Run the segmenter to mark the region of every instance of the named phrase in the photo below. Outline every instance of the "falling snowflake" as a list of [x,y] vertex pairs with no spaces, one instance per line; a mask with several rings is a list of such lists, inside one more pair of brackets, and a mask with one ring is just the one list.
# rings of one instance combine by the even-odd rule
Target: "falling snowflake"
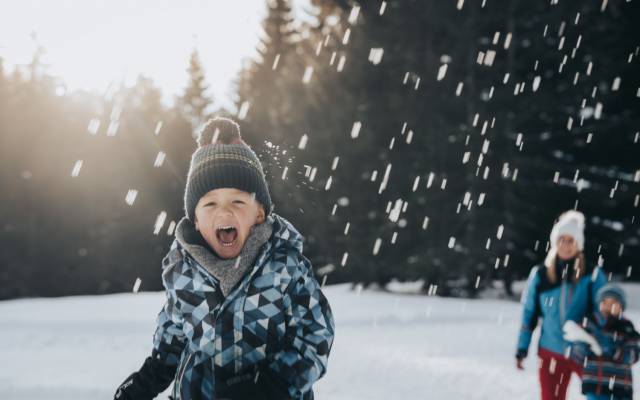
[[314,71],[314,68],[310,66],[305,67],[305,71],[302,80],[303,83],[306,84],[310,81]]
[[439,81],[443,80],[446,74],[448,68],[448,64],[444,64],[440,66],[438,70],[437,79]]
[[134,283],[133,289],[133,293],[138,293],[140,287],[142,282],[140,278],[136,278],[135,282]]
[[96,135],[98,130],[100,126],[100,120],[95,118],[91,120],[90,121],[87,129],[90,135]]
[[303,150],[305,149],[308,141],[308,135],[306,134],[304,134],[300,139],[298,146],[298,149]]
[[354,122],[354,123],[350,134],[352,139],[358,138],[360,131],[362,125],[360,121],[359,121]]
[[380,64],[382,60],[384,52],[384,48],[371,48],[370,51],[368,60],[373,64],[376,65]]
[[382,239],[381,238],[377,238],[375,241],[373,249],[373,253],[372,253],[374,256],[377,255],[380,249],[382,243]]
[[162,211],[157,217],[154,225],[154,229],[153,234],[156,235],[159,233],[163,226],[165,222],[167,215],[166,211]]
[[83,164],[83,160],[77,160],[75,163],[73,168],[71,174],[72,177],[76,177],[79,175],[81,168]]
[[126,203],[131,206],[133,205],[136,199],[138,192],[138,191],[133,189],[129,189],[126,195],[125,200]]
[[162,151],[158,152],[158,153],[154,162],[154,167],[161,167],[165,159],[166,155],[167,154]]
[[387,2],[386,1],[382,1],[379,11],[379,15],[383,15],[386,9]]
[[163,125],[163,122],[161,121],[159,121],[156,125],[154,132],[155,135],[159,135],[161,129]]
[[238,119],[243,120],[245,119],[249,110],[250,106],[250,102],[248,101],[244,101],[241,106],[237,114]]

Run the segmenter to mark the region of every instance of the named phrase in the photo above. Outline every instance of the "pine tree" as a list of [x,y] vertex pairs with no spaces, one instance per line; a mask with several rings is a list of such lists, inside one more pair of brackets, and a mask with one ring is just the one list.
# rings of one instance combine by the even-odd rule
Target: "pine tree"
[[[386,10],[380,4],[337,0],[315,2],[317,23],[305,25],[295,46],[299,71],[257,81],[256,65],[242,72],[243,92],[250,96],[261,82],[269,89],[269,98],[253,96],[247,121],[260,134],[280,138],[275,142],[286,144],[290,180],[282,180],[277,172],[272,177],[285,192],[286,207],[308,210],[298,217],[304,231],[318,236],[311,247],[317,259],[339,266],[343,253],[348,253],[347,265],[329,278],[385,285],[391,279],[424,279],[428,285],[438,285],[438,293],[473,295],[496,279],[504,279],[507,289],[513,279],[525,277],[533,264],[543,258],[554,217],[576,203],[591,216],[587,236],[624,255],[620,260],[627,264],[638,247],[630,237],[635,228],[632,205],[637,189],[630,149],[637,112],[630,106],[638,77],[630,72],[638,55],[631,25],[620,21],[629,5],[612,4],[603,15],[598,5],[544,4],[502,0],[491,2],[385,2]],[[605,75],[630,58],[619,72],[624,84],[617,93],[607,94],[610,117],[597,123],[600,129],[625,131],[625,135],[600,136],[600,147],[586,146],[589,117],[578,123],[580,114],[595,109],[598,100],[588,100],[585,112],[576,107],[596,89],[598,99],[615,77],[606,80],[582,77],[578,86],[571,84],[575,72],[585,69],[589,61],[600,60]],[[575,170],[594,185],[576,197]],[[574,46],[581,32],[583,43],[574,60],[569,44],[562,49],[561,40]],[[308,84],[299,83],[305,66],[313,66],[313,78]],[[291,149],[303,133],[309,133],[306,150]],[[314,182],[300,169],[300,164],[317,169]],[[566,135],[567,118],[572,115],[575,134]],[[586,22],[570,26],[579,11]],[[598,44],[603,31],[613,40]],[[554,170],[561,174],[560,185],[553,182]],[[556,72],[566,55],[565,73]],[[381,182],[389,166],[390,172],[386,186]],[[339,155],[338,169],[329,167]],[[612,266],[619,274],[625,266]],[[601,148],[608,148],[607,154],[597,154]],[[282,151],[271,151],[282,160]],[[605,199],[613,187],[614,197]],[[284,163],[272,170],[283,171]],[[360,132],[351,139],[349,132]]]
[[207,109],[213,102],[213,98],[206,93],[208,88],[205,78],[204,70],[198,53],[195,48],[191,54],[187,70],[188,76],[188,83],[184,93],[179,99],[179,103],[185,116],[191,123],[194,131],[205,122],[208,117]]
[[294,103],[297,100],[291,86],[287,84],[293,77],[298,75],[302,78],[298,57],[296,57],[297,39],[297,34],[293,26],[293,17],[289,0],[267,0],[268,13],[263,23],[263,33],[257,48],[258,55],[255,60],[250,61],[243,74],[241,74],[237,83],[237,93],[236,106],[240,114],[240,118],[245,120],[243,130],[251,142],[263,143],[264,127],[270,127],[270,141],[280,144],[285,140],[284,131],[292,129],[295,124]]

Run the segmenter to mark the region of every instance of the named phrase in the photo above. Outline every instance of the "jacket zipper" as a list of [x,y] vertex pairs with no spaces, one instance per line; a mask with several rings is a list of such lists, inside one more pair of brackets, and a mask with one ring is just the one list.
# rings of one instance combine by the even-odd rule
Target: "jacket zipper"
[[[205,275],[205,276],[213,285],[217,290],[221,290],[219,283],[215,277],[208,271],[203,267],[194,259],[189,255],[187,258],[190,265],[195,266],[196,269]],[[256,265],[260,266],[264,261],[265,256],[268,252],[268,248],[266,248],[260,252],[260,259],[256,260]],[[218,314],[220,313],[231,297],[231,293],[224,299],[224,300],[218,309]],[[258,267],[254,267],[251,271],[249,275],[249,280],[257,271]],[[236,291],[241,287],[242,286],[237,286]],[[249,281],[243,278],[243,281]],[[189,253],[185,251],[187,254]],[[215,325],[215,318],[214,323]]]
[[[184,255],[183,256],[191,266],[195,266],[197,270],[204,274],[205,278],[209,280],[217,290],[221,290],[217,281],[211,274],[196,261],[185,251],[188,256]],[[176,400],[181,400],[181,395],[180,390],[182,381],[188,362],[195,353],[196,352],[190,354],[181,369],[176,392]],[[231,292],[219,307],[217,307],[217,311],[214,310],[214,328],[217,324],[217,318],[230,297]],[[261,251],[261,255],[259,260],[257,260],[256,265],[261,265],[268,252],[268,248]],[[254,276],[258,268],[253,268],[249,276]],[[236,290],[239,290],[239,286]]]
[[218,290],[220,290],[219,283],[216,278],[202,267],[201,267],[197,261],[196,261],[189,255],[190,256],[185,256],[185,258],[189,264],[189,265],[194,266],[199,271],[209,280],[213,287],[217,289]]
[[180,400],[181,398],[181,392],[182,382],[188,363],[195,354],[195,352],[192,352],[186,359],[184,363],[182,364],[180,369],[177,375],[175,376],[178,378],[177,383],[177,385],[174,385],[175,390],[176,400]]
[[566,284],[564,280],[562,280],[560,288],[559,310],[561,323],[564,324],[565,320],[566,292]]

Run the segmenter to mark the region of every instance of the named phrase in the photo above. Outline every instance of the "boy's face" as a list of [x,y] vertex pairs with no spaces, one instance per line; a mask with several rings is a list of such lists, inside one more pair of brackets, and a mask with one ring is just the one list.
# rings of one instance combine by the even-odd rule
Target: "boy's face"
[[600,303],[599,308],[602,315],[607,318],[612,317],[620,317],[622,311],[622,307],[621,303],[612,297],[605,297]]
[[210,191],[200,198],[196,206],[195,213],[196,218],[195,227],[218,256],[224,259],[237,257],[242,249],[253,225],[260,224],[265,221],[265,212],[263,208],[251,194],[237,189],[229,188],[223,188]]

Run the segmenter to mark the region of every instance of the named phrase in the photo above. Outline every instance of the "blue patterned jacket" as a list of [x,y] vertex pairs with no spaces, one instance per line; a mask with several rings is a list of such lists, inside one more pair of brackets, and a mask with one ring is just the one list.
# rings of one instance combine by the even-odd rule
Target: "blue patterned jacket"
[[168,298],[157,318],[157,327],[154,337],[154,354],[166,365],[177,367],[172,396],[179,400],[237,398],[257,395],[244,393],[243,389],[261,382],[259,392],[267,398],[313,399],[312,385],[326,373],[329,353],[334,339],[334,322],[330,307],[315,278],[309,260],[303,256],[303,237],[290,223],[280,216],[274,214],[273,234],[260,250],[253,267],[233,289],[226,298],[222,297],[217,280],[174,240],[170,251],[163,261],[162,281]]

